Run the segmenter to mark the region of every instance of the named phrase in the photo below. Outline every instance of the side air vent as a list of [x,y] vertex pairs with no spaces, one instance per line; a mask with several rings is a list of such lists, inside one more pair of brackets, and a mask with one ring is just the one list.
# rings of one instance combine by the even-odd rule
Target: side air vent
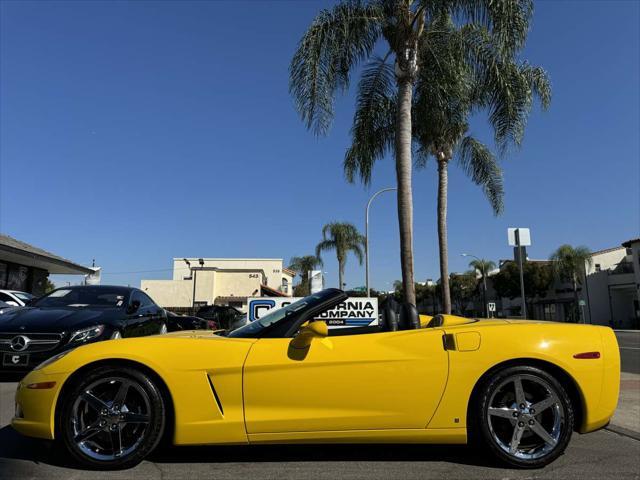
[[206,375],[212,392],[216,402],[221,414],[224,416],[224,410],[216,390],[214,386],[211,378],[210,375]]
[[456,345],[455,338],[453,334],[444,334],[442,338],[443,340],[443,344],[444,350],[457,350]]

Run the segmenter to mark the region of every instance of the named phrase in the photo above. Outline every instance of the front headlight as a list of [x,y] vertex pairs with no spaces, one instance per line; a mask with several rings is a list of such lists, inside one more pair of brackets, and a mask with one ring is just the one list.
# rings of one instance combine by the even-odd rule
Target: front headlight
[[71,349],[58,354],[44,361],[35,367],[34,370],[39,370],[51,364],[60,359],[72,351],[74,349]]
[[70,335],[69,343],[76,343],[83,342],[99,337],[103,333],[105,328],[104,325],[98,325],[75,331]]

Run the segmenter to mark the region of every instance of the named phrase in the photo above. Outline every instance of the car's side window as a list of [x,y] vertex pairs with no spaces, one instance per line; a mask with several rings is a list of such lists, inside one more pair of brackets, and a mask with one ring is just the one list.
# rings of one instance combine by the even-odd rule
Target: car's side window
[[138,298],[142,307],[146,307],[146,308],[155,306],[155,304],[153,301],[149,296],[142,292],[137,292],[135,293],[139,296]]
[[5,301],[3,302],[9,301],[13,301],[13,298],[12,298],[8,295],[2,292],[0,292],[0,301]]
[[145,308],[143,299],[139,291],[133,291],[131,295],[130,305],[131,304],[135,303],[133,302],[138,302],[139,304],[138,310]]

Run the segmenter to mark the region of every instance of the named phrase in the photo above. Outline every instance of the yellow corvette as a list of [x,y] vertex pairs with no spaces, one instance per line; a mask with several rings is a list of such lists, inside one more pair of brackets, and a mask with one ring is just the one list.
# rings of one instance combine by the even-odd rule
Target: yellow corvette
[[324,322],[312,320],[347,297],[341,290],[329,289],[300,300],[224,336],[196,331],[150,337],[114,340],[82,346],[45,362],[19,382],[13,427],[25,435],[58,441],[82,464],[96,468],[126,468],[144,459],[165,437],[176,445],[290,443],[463,443],[477,441],[504,463],[525,468],[544,466],[562,454],[574,430],[585,433],[605,426],[613,415],[618,398],[620,363],[616,339],[611,329],[597,326],[506,320],[476,320],[451,316],[419,317],[412,306],[398,310],[387,306],[377,330],[328,330]]

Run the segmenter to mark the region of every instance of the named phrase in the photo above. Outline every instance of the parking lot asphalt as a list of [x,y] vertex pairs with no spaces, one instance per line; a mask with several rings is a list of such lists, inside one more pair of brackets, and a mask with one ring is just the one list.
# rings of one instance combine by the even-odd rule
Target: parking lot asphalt
[[107,472],[85,471],[78,468],[50,444],[21,436],[8,425],[13,413],[13,396],[16,386],[15,382],[0,381],[0,480],[41,479],[49,480],[134,479],[266,479],[270,478],[287,479],[315,478],[322,479],[418,479],[442,478],[454,479],[640,479],[640,441],[605,430],[586,435],[575,434],[565,455],[546,468],[532,471],[506,469],[494,464],[483,454],[464,446],[394,445],[221,446],[168,448],[156,453],[147,461],[130,470]]
[[616,331],[616,335],[620,349],[621,361],[621,371],[626,372],[640,374],[640,331]]

